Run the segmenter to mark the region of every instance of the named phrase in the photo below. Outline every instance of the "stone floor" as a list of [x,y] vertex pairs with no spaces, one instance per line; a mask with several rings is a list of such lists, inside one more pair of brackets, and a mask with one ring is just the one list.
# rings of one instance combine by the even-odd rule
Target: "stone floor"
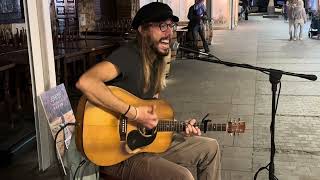
[[[271,121],[271,85],[266,74],[252,70],[226,66],[219,64],[213,64],[192,59],[177,59],[171,63],[171,69],[166,89],[161,95],[172,104],[176,112],[176,119],[183,120],[190,117],[200,119],[208,113],[211,120],[216,123],[222,123],[239,118],[247,123],[245,133],[233,136],[223,132],[209,132],[205,135],[219,140],[222,156],[222,180],[252,180],[259,168],[267,165],[270,161],[270,137],[269,128]],[[275,124],[275,142],[276,146],[275,165],[275,175],[281,180],[315,180],[320,179],[320,142],[318,138],[320,134],[320,81],[310,81],[300,78],[283,75],[281,82],[281,92]],[[250,16],[248,21],[240,22],[238,27],[234,30],[214,30],[214,41],[210,52],[222,60],[238,63],[245,63],[262,67],[280,69],[286,71],[320,75],[320,40],[307,38],[307,33],[310,22],[305,26],[304,41],[288,41],[288,24],[281,19],[267,19],[260,16]],[[38,172],[36,156],[36,151],[31,151],[18,158],[7,169],[0,169],[2,179],[52,179],[62,179],[57,168],[53,167],[45,172]],[[257,175],[258,180],[268,180],[268,172],[264,170]]]
[[[271,84],[269,80],[269,75],[256,71],[187,59],[178,60],[172,62],[167,88],[162,95],[172,103],[178,119],[185,119],[189,117],[202,118],[206,113],[210,113],[210,118],[216,122],[225,122],[231,119],[240,118],[247,123],[245,133],[235,136],[231,136],[224,132],[209,132],[207,136],[218,139],[221,145],[222,157],[222,180],[245,180],[252,179],[259,168],[267,165],[270,161],[270,147],[271,141],[269,128],[271,121]],[[276,153],[274,161],[275,167],[275,175],[282,180],[314,180],[319,179],[320,157],[320,142],[318,138],[320,134],[320,81],[311,81],[291,76],[283,75],[281,82],[281,91],[275,123],[275,135]],[[214,32],[214,42],[210,52],[222,60],[238,63],[245,63],[261,67],[278,69],[291,72],[320,75],[320,40],[308,38],[307,34],[310,22],[304,27],[304,41],[288,41],[288,24],[281,19],[265,19],[259,16],[249,17],[249,21],[241,22],[234,31],[218,30]],[[257,179],[262,180],[268,179],[268,170],[263,170],[258,174]]]

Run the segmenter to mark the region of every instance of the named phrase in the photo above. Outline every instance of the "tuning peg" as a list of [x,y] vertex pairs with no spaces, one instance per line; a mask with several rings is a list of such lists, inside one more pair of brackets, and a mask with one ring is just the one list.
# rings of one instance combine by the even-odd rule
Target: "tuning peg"
[[207,126],[208,122],[212,121],[210,119],[206,119],[209,115],[209,113],[208,113],[202,118],[201,122],[204,126],[203,127],[203,133],[206,133],[207,129]]
[[[201,122],[204,122],[209,115],[209,113],[208,113],[202,118]],[[211,120],[210,119],[210,121],[211,121]]]

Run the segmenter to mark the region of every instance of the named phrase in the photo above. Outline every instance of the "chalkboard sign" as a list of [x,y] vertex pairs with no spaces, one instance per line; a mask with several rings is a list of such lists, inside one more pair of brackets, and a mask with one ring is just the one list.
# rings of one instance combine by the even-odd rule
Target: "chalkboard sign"
[[24,15],[23,4],[23,0],[0,0],[0,24],[11,23],[19,23],[24,22]]

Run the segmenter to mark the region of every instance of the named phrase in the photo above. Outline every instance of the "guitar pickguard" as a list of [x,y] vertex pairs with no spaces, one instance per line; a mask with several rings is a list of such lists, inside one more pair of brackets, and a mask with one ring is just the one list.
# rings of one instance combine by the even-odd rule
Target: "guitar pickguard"
[[127,145],[131,151],[133,151],[137,149],[148,145],[152,143],[156,137],[157,132],[156,131],[155,129],[151,130],[147,130],[148,132],[148,134],[142,134],[145,132],[138,130],[134,130],[129,133],[127,137]]

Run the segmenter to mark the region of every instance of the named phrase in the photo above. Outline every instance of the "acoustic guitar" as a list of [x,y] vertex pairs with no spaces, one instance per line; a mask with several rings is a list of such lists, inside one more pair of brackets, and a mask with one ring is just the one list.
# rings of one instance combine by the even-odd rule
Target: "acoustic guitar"
[[[151,100],[143,100],[120,88],[113,86],[109,86],[112,93],[120,99],[131,105],[136,107],[141,106],[156,105],[156,112],[159,118],[160,119],[156,128],[149,130],[132,121],[128,121],[121,114],[105,108],[99,107],[87,101],[85,96],[81,97],[78,106],[76,117],[77,121],[76,136],[76,140],[77,148],[93,163],[100,166],[109,166],[121,162],[138,153],[143,152],[161,153],[167,150],[171,144],[173,132],[180,132],[185,130],[185,122],[175,121],[172,107],[165,101],[157,99]],[[243,133],[245,129],[245,122],[241,121],[237,122],[229,122],[225,124],[220,124],[212,123],[207,121],[197,123],[196,125],[203,131],[225,131],[229,133]]]

